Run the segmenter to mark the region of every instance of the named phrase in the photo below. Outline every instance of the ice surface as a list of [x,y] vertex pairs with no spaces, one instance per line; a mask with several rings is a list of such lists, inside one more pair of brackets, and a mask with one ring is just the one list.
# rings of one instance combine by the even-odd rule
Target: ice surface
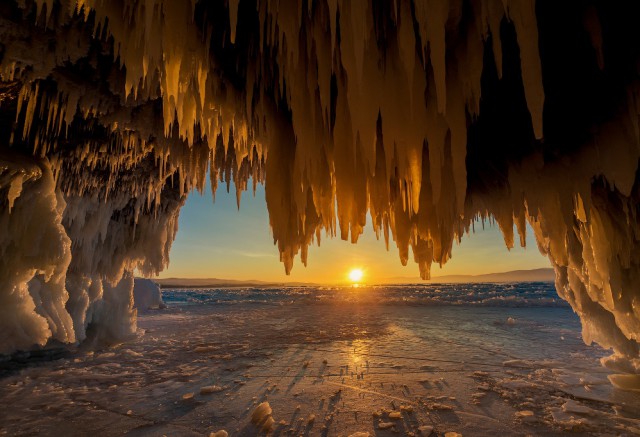
[[[264,182],[273,238],[287,273],[298,255],[306,264],[310,244],[320,241],[322,232],[356,242],[369,216],[376,234],[396,246],[402,264],[412,256],[423,278],[430,276],[431,265],[447,263],[455,245],[479,218],[497,222],[508,247],[526,243],[525,224],[530,222],[536,243],[555,268],[557,291],[583,319],[583,339],[614,350],[606,364],[621,374],[640,375],[638,289],[640,282],[640,231],[638,165],[640,154],[640,89],[637,42],[636,1],[620,7],[544,3],[527,0],[365,2],[357,7],[345,0],[297,1],[286,7],[263,0],[248,8],[241,2],[60,0],[10,1],[2,11],[3,54],[0,63],[0,199],[0,281],[3,331],[12,333],[0,346],[6,352],[43,345],[51,339],[70,343],[94,336],[101,341],[117,341],[135,332],[135,311],[131,302],[133,271],[152,276],[167,266],[180,208],[189,192],[204,189],[209,172],[212,184],[235,182],[238,203],[249,182]],[[637,377],[612,378],[619,387],[637,387]]]
[[[293,300],[313,305],[320,302],[342,304],[358,303],[417,306],[451,306],[503,307],[507,313],[509,308],[528,307],[555,308],[565,308],[569,305],[559,298],[552,283],[540,282],[505,284],[426,284],[371,286],[358,289],[347,287],[324,287],[317,289],[306,287],[293,287],[262,289],[258,288],[198,289],[163,290],[163,298],[167,304],[226,304],[249,303],[270,303],[284,306]],[[194,350],[203,353],[216,351],[216,346],[200,345]],[[498,325],[507,325],[505,318],[494,322]],[[322,359],[323,364],[329,364],[327,358]]]
[[[137,322],[148,334],[98,352],[73,351],[53,360],[24,366],[6,373],[0,381],[0,408],[3,412],[0,430],[8,435],[42,435],[79,434],[100,437],[144,431],[153,435],[207,435],[223,430],[234,436],[255,436],[262,427],[251,422],[254,411],[271,412],[273,434],[314,435],[347,436],[357,432],[425,435],[450,432],[483,437],[499,435],[559,435],[568,430],[581,435],[630,435],[639,424],[640,408],[636,394],[618,390],[606,382],[609,371],[598,363],[606,351],[584,345],[580,337],[580,323],[569,307],[509,307],[509,313],[520,322],[513,327],[493,322],[505,320],[504,308],[454,305],[407,305],[385,301],[340,302],[335,306],[290,294],[287,305],[251,301],[249,297],[227,292],[238,299],[237,303],[205,302],[195,306],[167,299],[167,310],[139,313]],[[195,352],[199,345],[223,347],[229,358]],[[200,388],[211,386],[226,387],[223,392],[201,395]],[[519,360],[519,367],[502,366],[506,360]],[[473,394],[481,391],[487,394],[475,404]],[[387,431],[378,429],[378,422],[393,424]],[[167,298],[184,291],[167,290]],[[390,419],[394,412],[401,413],[401,420]],[[265,290],[249,289],[245,294],[258,293]],[[519,416],[523,411],[531,411],[533,416]]]
[[576,413],[582,415],[595,415],[595,412],[591,409],[583,405],[579,404],[575,400],[569,399],[562,407],[562,411],[569,413]]

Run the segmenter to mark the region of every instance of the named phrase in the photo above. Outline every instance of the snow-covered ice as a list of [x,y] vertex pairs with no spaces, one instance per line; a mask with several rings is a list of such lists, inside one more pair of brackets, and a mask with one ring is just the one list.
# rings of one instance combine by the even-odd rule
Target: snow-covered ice
[[[416,294],[414,286],[397,287],[324,290],[302,289],[167,290],[164,294],[167,309],[140,314],[138,322],[145,334],[108,350],[67,352],[55,360],[13,367],[0,380],[0,435],[32,434],[57,435],[63,431],[98,436],[128,435],[206,436],[223,430],[232,436],[252,436],[272,428],[273,435],[397,435],[443,435],[454,432],[465,436],[524,435],[575,435],[630,434],[640,427],[640,399],[631,392],[618,390],[606,380],[611,373],[598,362],[608,351],[582,343],[579,321],[567,305],[499,306],[453,303],[405,303],[399,296]],[[536,284],[523,284],[523,293],[530,293]],[[519,321],[514,325],[506,325],[507,314]]]

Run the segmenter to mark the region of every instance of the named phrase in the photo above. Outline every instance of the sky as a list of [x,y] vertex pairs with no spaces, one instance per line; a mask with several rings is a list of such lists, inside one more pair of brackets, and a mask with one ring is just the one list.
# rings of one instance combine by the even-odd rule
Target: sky
[[[314,245],[310,249],[306,268],[297,256],[291,275],[286,275],[271,233],[263,186],[259,185],[255,197],[250,191],[243,194],[239,211],[236,204],[235,188],[231,185],[231,193],[226,193],[226,187],[223,183],[217,190],[214,204],[209,185],[202,195],[194,192],[190,195],[180,213],[178,232],[170,253],[170,266],[158,277],[199,278],[212,278],[277,282],[290,282],[339,283],[346,282],[350,271],[355,268],[363,269],[363,282],[370,283],[396,281],[400,278],[420,282],[418,268],[411,256],[406,266],[402,266],[394,242],[390,241],[389,252],[385,248],[384,240],[377,240],[369,219],[365,231],[356,244],[323,235],[320,247]],[[507,250],[498,227],[478,224],[475,233],[464,236],[461,244],[454,243],[452,257],[442,269],[437,264],[432,266],[432,276],[467,274],[473,275],[514,270],[550,267],[549,261],[538,252],[531,228],[527,230],[527,247]]]

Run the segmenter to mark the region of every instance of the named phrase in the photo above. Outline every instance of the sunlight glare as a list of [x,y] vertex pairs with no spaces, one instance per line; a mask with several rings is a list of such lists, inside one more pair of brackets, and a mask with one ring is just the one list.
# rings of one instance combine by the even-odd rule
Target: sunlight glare
[[356,283],[360,282],[363,277],[363,273],[362,269],[357,268],[353,268],[349,273],[349,278],[351,282]]

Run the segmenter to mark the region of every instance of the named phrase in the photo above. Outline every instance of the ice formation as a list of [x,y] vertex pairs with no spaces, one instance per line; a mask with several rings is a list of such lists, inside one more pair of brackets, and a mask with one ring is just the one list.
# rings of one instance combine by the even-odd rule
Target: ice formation
[[201,395],[217,393],[224,390],[224,387],[222,387],[215,385],[210,385],[212,386],[207,386],[201,387],[200,392]]
[[209,172],[212,184],[235,182],[238,201],[249,183],[264,183],[273,237],[287,272],[298,254],[305,264],[309,247],[323,232],[356,242],[369,214],[376,234],[396,244],[402,264],[408,262],[410,249],[423,277],[429,277],[432,262],[443,264],[451,257],[453,243],[470,231],[477,217],[497,221],[510,248],[516,238],[525,245],[525,222],[531,223],[538,246],[555,267],[557,289],[582,318],[585,342],[594,341],[615,351],[605,364],[623,373],[612,382],[634,387],[640,377],[640,234],[638,161],[640,157],[640,55],[637,1],[614,5],[596,0],[575,3],[526,0],[403,0],[395,2],[332,0],[265,1],[89,0],[9,0],[0,5],[0,302],[3,309],[1,350],[6,352],[56,340],[64,342],[82,341],[89,333],[103,339],[127,337],[135,328],[136,312],[132,304],[133,271],[151,275],[166,266],[180,208],[189,192],[203,189]]
[[157,309],[166,308],[162,298],[160,287],[151,280],[142,278],[135,278],[134,281],[133,293],[134,299],[134,307],[140,311],[144,311],[150,309]]
[[275,420],[272,416],[272,409],[269,403],[265,401],[259,404],[255,409],[252,414],[251,419],[252,424],[262,432],[268,434],[273,431],[275,424]]

